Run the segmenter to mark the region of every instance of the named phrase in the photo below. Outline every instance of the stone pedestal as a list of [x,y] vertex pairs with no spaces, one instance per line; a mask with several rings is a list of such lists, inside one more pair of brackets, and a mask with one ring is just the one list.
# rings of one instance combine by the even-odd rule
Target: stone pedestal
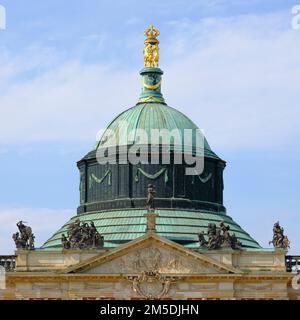
[[147,212],[149,213],[145,214],[145,218],[147,219],[147,224],[146,233],[156,233],[156,220],[158,216],[159,215],[154,212]]

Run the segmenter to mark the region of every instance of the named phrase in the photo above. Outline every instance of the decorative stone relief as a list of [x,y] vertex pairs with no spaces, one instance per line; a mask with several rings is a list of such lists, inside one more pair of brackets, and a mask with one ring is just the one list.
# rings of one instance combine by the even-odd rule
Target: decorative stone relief
[[174,251],[152,245],[145,248],[136,250],[114,260],[100,265],[84,272],[92,273],[125,274],[147,272],[158,272],[162,274],[167,273],[177,274],[204,273],[217,273],[216,269],[206,266],[199,261],[195,260]]
[[170,288],[171,284],[181,279],[178,277],[174,277],[164,276],[157,272],[144,272],[138,276],[128,276],[127,279],[132,282],[132,287],[134,292],[135,292],[145,299],[152,300],[158,300],[168,295]]

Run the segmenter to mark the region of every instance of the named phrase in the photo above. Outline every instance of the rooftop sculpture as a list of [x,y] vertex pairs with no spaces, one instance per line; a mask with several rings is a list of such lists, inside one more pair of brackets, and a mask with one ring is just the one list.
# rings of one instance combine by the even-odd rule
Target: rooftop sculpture
[[20,221],[16,224],[19,230],[19,232],[15,233],[12,237],[15,243],[17,249],[28,250],[33,250],[35,249],[34,244],[35,237],[32,231],[31,227],[25,225],[23,221]]
[[269,242],[269,244],[273,243],[274,248],[281,248],[285,249],[290,248],[290,242],[287,236],[284,235],[284,229],[280,226],[279,222],[276,222],[273,227],[273,237],[272,241]]
[[212,223],[211,222],[208,226],[207,236],[208,234],[208,240],[206,240],[204,236],[204,232],[202,232],[198,235],[200,246],[201,248],[205,248],[211,250],[215,250],[223,248],[230,248],[234,250],[240,250],[241,248],[241,244],[237,239],[236,235],[229,232],[230,228],[229,225],[225,225],[224,221],[223,220],[220,224],[219,228],[217,228],[216,224]]
[[64,233],[61,239],[64,249],[80,249],[103,248],[104,242],[104,238],[97,230],[93,221],[90,224],[82,222],[78,219],[69,226],[68,234],[68,238]]
[[150,27],[145,30],[145,36],[148,38],[145,40],[144,55],[144,66],[146,67],[153,68],[157,68],[159,65],[159,42],[157,38],[160,34],[159,30],[157,29],[152,25]]
[[146,205],[147,203],[147,208],[148,212],[154,212],[155,210],[154,200],[156,195],[156,189],[155,185],[149,184],[148,187],[148,191],[147,200]]

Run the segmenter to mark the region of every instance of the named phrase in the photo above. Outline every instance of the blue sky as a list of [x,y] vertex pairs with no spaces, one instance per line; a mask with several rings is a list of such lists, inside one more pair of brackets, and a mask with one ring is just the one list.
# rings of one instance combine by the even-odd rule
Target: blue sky
[[0,30],[0,191],[0,253],[13,253],[11,233],[15,231],[15,222],[21,219],[33,225],[39,246],[75,212],[79,199],[76,162],[93,147],[97,133],[117,114],[136,103],[140,89],[139,71],[142,66],[143,30],[152,22],[161,29],[161,68],[165,71],[163,92],[168,104],[187,114],[203,129],[213,150],[228,162],[225,172],[225,203],[229,214],[265,248],[272,237],[272,224],[279,219],[292,243],[291,253],[300,253],[299,171],[300,153],[299,97],[300,69],[300,30],[291,29],[292,7],[300,2],[283,0],[223,1],[105,1],[42,1],[0,0],[7,12],[7,30]]

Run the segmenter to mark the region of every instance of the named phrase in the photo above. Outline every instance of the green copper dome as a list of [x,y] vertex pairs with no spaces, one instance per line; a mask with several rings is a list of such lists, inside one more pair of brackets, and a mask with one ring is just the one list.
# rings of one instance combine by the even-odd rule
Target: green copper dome
[[[151,37],[145,41],[144,58],[144,67],[140,73],[142,77],[142,90],[137,104],[119,115],[109,124],[93,150],[77,163],[80,173],[80,205],[77,210],[77,215],[72,218],[63,226],[44,244],[43,249],[62,249],[61,234],[67,235],[70,224],[79,218],[81,222],[93,222],[99,233],[104,236],[104,247],[109,249],[142,236],[146,233],[146,199],[149,184],[154,184],[156,190],[155,211],[158,215],[157,222],[157,234],[193,249],[201,249],[198,237],[200,232],[208,236],[208,226],[211,222],[219,227],[221,222],[225,222],[245,249],[260,249],[259,244],[230,217],[226,213],[226,209],[223,204],[223,173],[226,163],[213,152],[196,124],[181,112],[167,105],[161,92],[161,87],[163,71],[158,67],[159,57],[158,40],[152,37],[159,34],[152,26],[147,33]],[[200,157],[193,157],[204,159],[204,167],[201,173],[197,172],[193,175],[186,174],[186,169],[194,168],[189,161],[177,162],[175,155],[180,157],[192,154],[198,156],[200,150]],[[133,162],[127,157],[132,146],[138,146],[140,155],[145,156],[146,161]],[[168,162],[162,161],[166,148],[174,153]],[[154,154],[159,156],[159,161],[155,163],[147,160]],[[153,153],[153,145],[159,148]],[[186,135],[187,131],[193,135]]]
[[[164,103],[149,102],[147,103],[140,103],[117,116],[109,125],[99,141],[97,142],[96,149],[101,146],[106,142],[104,138],[107,134],[109,135],[108,131],[115,133],[116,140],[115,141],[117,146],[132,144],[138,144],[137,134],[141,129],[146,133],[149,138],[149,144],[152,144],[151,136],[152,129],[165,130],[169,132],[177,132],[180,136],[180,144],[174,145],[174,149],[179,150],[183,144],[184,132],[187,129],[195,132],[198,128],[195,123],[182,113],[175,109],[168,106]],[[205,156],[214,158],[218,158],[216,154],[211,149],[206,139],[204,137],[204,148]],[[195,139],[194,138],[192,147],[194,151],[195,147]]]

